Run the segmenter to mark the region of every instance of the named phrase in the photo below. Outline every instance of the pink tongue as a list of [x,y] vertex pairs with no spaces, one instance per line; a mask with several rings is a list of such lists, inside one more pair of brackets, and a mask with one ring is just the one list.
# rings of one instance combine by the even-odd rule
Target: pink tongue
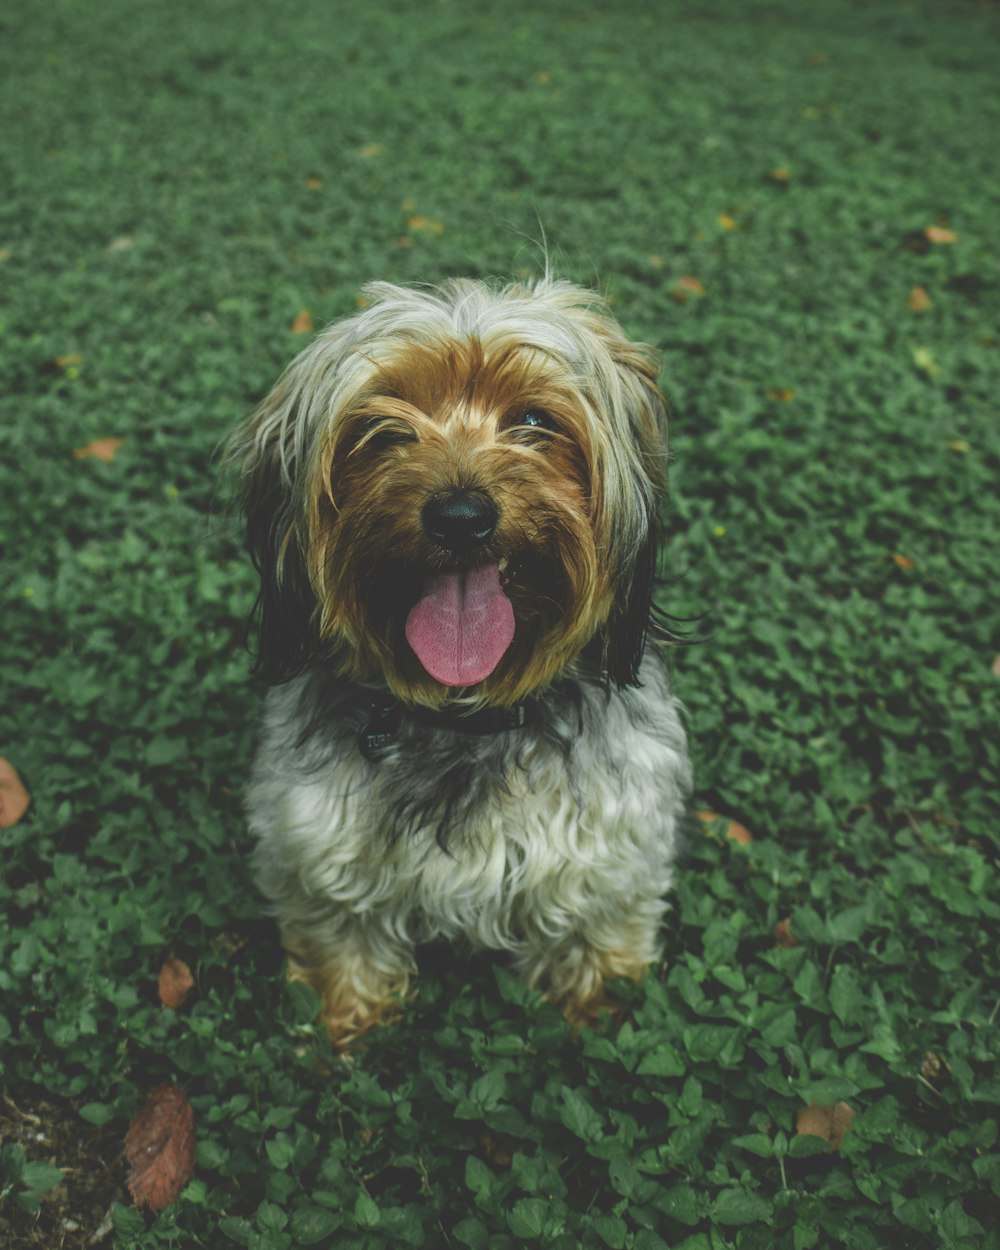
[[436,681],[449,686],[465,686],[480,682],[493,672],[513,639],[515,627],[512,604],[500,587],[498,566],[492,563],[466,572],[448,572],[428,578],[420,599],[410,611],[405,626],[406,638],[424,668]]

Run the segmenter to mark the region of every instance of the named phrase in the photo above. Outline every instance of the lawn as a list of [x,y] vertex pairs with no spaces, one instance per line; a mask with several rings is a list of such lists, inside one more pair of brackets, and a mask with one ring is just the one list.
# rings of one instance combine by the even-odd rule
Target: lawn
[[[1000,808],[1000,615],[995,588],[1000,508],[997,6],[972,0],[893,2],[463,0],[50,2],[0,11],[0,545],[3,551],[0,748],[32,796],[25,816],[0,830],[0,1243],[12,1248],[165,1247],[510,1248],[974,1250],[1000,1246],[1000,898],[996,869]],[[220,463],[219,444],[319,326],[352,310],[362,281],[537,273],[543,235],[561,274],[605,289],[628,332],[660,346],[675,416],[663,607],[701,622],[670,658],[697,761],[697,807],[725,818],[692,837],[668,924],[666,962],[635,991],[624,1022],[578,1036],[491,958],[431,948],[406,1016],[344,1065],[312,1026],[316,1000],[283,980],[276,933],[251,882],[241,802],[260,698],[243,637],[256,592]],[[178,1200],[157,1213],[131,1203],[122,1143],[151,1091],[174,1085],[195,1112],[196,1165]],[[169,955],[190,967],[195,985],[179,1007],[162,1004],[157,981]],[[743,846],[721,836],[730,819],[753,835]]]

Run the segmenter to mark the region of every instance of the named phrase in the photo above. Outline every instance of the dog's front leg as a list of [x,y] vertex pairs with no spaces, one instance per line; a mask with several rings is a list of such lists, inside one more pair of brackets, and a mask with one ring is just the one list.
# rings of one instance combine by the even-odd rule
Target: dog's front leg
[[322,999],[321,1017],[335,1045],[344,1049],[352,1040],[376,1025],[387,1023],[399,1015],[416,967],[411,947],[386,925],[384,916],[376,912],[354,914],[344,909],[325,919],[305,924],[300,916],[281,924],[282,940],[290,956],[288,977],[307,983]]
[[623,900],[617,914],[604,913],[599,920],[585,920],[575,925],[567,915],[560,932],[553,933],[551,920],[523,945],[515,957],[517,969],[528,983],[561,1009],[573,1024],[595,1025],[602,1011],[614,1013],[624,1005],[606,990],[605,983],[616,978],[627,978],[638,982],[660,955],[660,930],[665,904],[658,899]]

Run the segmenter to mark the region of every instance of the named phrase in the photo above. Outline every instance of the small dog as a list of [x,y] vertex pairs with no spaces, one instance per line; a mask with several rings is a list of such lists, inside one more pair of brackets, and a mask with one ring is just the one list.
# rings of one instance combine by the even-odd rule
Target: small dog
[[509,953],[517,971],[578,1023],[596,1019],[608,977],[638,978],[659,953],[659,931],[692,781],[684,733],[660,658],[646,650],[666,462],[667,414],[651,349],[628,340],[597,295],[550,277],[499,288],[469,279],[419,291],[376,282],[364,288],[360,312],[324,331],[296,360],[235,438],[250,548],[260,574],[258,670],[271,684],[247,803],[261,888],[274,905],[293,970],[320,994],[324,1021],[338,1046],[396,1013],[415,973],[415,944],[441,937]]

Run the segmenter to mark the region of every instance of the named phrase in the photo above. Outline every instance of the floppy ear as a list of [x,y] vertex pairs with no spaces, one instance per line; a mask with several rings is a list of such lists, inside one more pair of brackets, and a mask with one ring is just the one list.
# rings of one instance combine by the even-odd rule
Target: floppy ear
[[610,679],[619,688],[639,685],[638,673],[644,652],[651,619],[653,586],[655,582],[659,544],[659,523],[654,519],[627,575],[623,579],[617,593],[615,606],[605,628],[603,663]]
[[313,622],[315,599],[302,552],[295,517],[293,497],[297,469],[295,453],[282,447],[286,432],[295,425],[294,399],[284,379],[232,440],[231,456],[241,462],[240,493],[244,516],[247,547],[260,578],[260,588],[251,623],[251,636],[255,635],[255,673],[270,683],[285,682],[303,670],[316,653],[317,641]]
[[661,510],[665,501],[666,481],[668,407],[657,384],[658,356],[646,346],[628,341],[620,331],[609,342],[620,382],[620,402],[624,408],[623,435],[630,440],[629,473],[631,480],[631,519],[639,534],[630,552],[622,555],[614,606],[604,632],[603,664],[611,681],[619,687],[639,685],[638,673],[655,610],[652,601],[662,537]]

